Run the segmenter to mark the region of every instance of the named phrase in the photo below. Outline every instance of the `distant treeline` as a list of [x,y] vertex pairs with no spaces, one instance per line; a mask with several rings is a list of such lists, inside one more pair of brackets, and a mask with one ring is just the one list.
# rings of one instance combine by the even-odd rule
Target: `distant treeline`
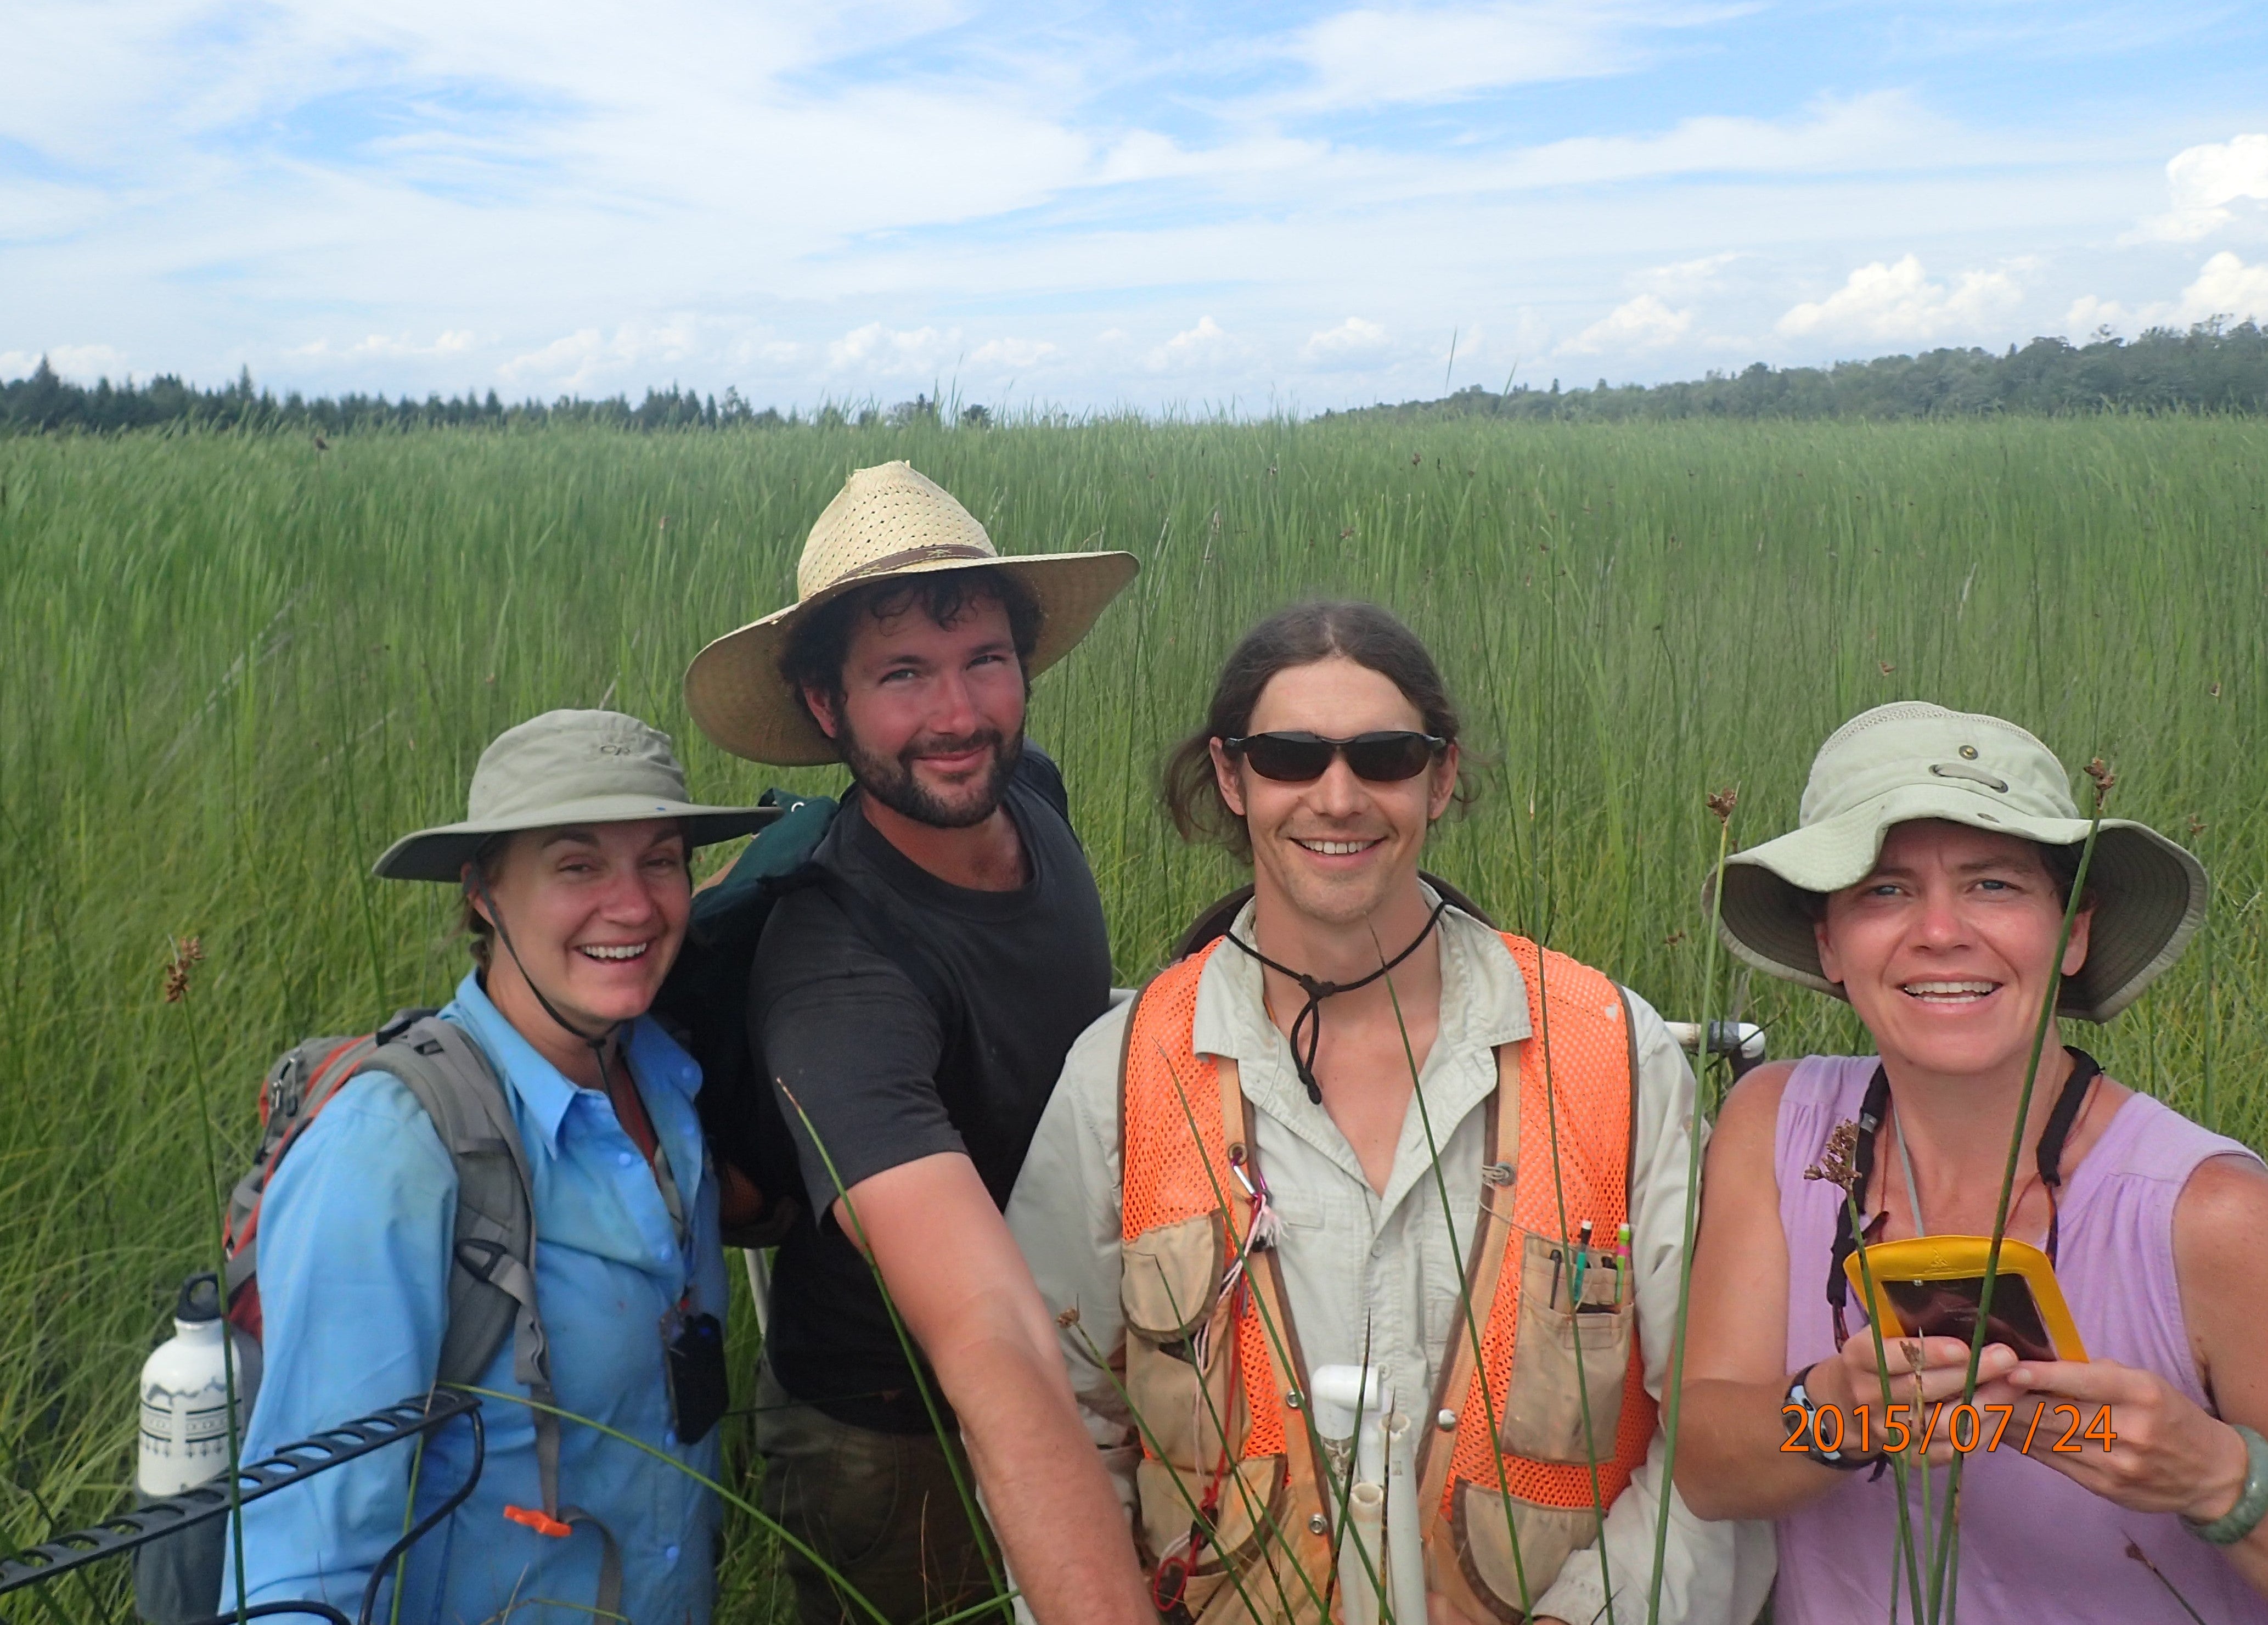
[[1572,420],[1719,418],[1906,418],[2018,414],[2063,415],[2102,412],[2268,414],[2268,334],[2254,320],[2232,327],[2216,319],[2183,331],[2154,328],[2130,342],[2106,335],[2078,347],[2059,337],[2041,337],[1998,355],[1980,349],[1950,349],[1818,367],[1774,369],[1759,362],[1735,374],[1711,373],[1700,381],[1613,386],[1602,379],[1592,388],[1516,386],[1500,394],[1473,386],[1440,400],[1377,406],[1329,415],[1416,417],[1472,415]]
[[[228,386],[203,391],[169,373],[142,383],[77,385],[57,377],[44,357],[29,378],[0,383],[0,434],[76,430],[99,432],[175,426],[209,430],[308,431],[318,434],[419,428],[506,428],[563,423],[592,424],[633,431],[784,428],[804,423],[902,425],[918,419],[938,421],[947,408],[924,395],[893,407],[825,405],[808,414],[753,407],[733,388],[719,396],[677,387],[649,391],[636,406],[624,394],[594,401],[571,397],[506,403],[497,393],[390,401],[382,394],[309,398],[294,390],[279,396],[255,385],[247,370]],[[968,427],[988,427],[992,416],[983,405],[955,405],[957,421]]]
[[[2158,327],[2131,342],[2105,335],[2080,347],[2051,336],[2001,352],[1950,349],[1812,368],[1775,369],[1759,362],[1739,372],[1657,386],[1514,386],[1499,394],[1476,385],[1441,399],[1323,414],[1324,417],[1469,415],[1575,421],[1690,418],[1904,418],[2017,414],[2063,415],[2099,412],[2268,414],[2268,334],[2254,320],[2231,326],[2216,319],[2183,331]],[[825,405],[807,414],[754,408],[733,389],[708,396],[672,385],[632,405],[627,396],[504,403],[497,393],[389,401],[384,394],[312,398],[257,388],[247,370],[231,385],[203,391],[168,373],[142,383],[76,385],[56,376],[43,358],[29,378],[0,383],[0,434],[168,428],[331,432],[438,427],[504,428],[577,423],[639,431],[895,424],[951,418],[968,427],[989,427],[993,416],[983,405],[944,405],[924,395],[892,407]]]

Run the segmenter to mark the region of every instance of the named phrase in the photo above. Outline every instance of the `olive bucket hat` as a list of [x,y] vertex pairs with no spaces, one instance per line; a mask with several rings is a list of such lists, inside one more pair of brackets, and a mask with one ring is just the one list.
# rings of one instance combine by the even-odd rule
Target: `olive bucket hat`
[[1018,578],[1038,603],[1042,618],[1037,642],[1025,665],[1034,677],[1070,652],[1138,570],[1135,555],[1118,551],[1001,555],[979,521],[942,488],[901,460],[854,471],[814,525],[798,564],[798,601],[712,641],[691,662],[683,681],[687,706],[697,724],[716,745],[741,757],[777,765],[813,765],[839,761],[839,750],[784,680],[777,665],[799,626],[822,604],[877,582],[976,569],[996,569]]
[[497,835],[561,826],[679,819],[689,847],[704,845],[753,833],[780,815],[777,807],[725,807],[691,803],[668,736],[630,716],[607,710],[558,710],[542,714],[503,732],[486,747],[473,775],[465,820],[416,832],[394,842],[373,865],[378,877],[456,883],[484,843]]
[[[1874,868],[1889,829],[1908,820],[1940,820],[2059,847],[2078,848],[2088,833],[2061,761],[2037,738],[2006,720],[1914,701],[1875,707],[1845,724],[1819,748],[1801,799],[1797,829],[1727,858],[1719,923],[1723,939],[1735,956],[1768,973],[1841,997],[1843,989],[1822,975],[1814,934],[1816,896],[1858,884]],[[2204,919],[2209,888],[2205,871],[2192,853],[2140,823],[2102,819],[2086,884],[2094,908],[2087,960],[2063,985],[2058,1011],[2097,1023],[2111,1019],[2176,960]]]

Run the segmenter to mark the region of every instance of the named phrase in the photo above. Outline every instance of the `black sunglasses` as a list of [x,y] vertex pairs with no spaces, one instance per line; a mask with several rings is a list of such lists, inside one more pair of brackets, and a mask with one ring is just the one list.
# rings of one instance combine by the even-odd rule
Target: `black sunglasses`
[[1399,783],[1418,776],[1447,750],[1449,742],[1440,737],[1409,731],[1369,732],[1347,739],[1330,739],[1306,732],[1265,732],[1223,739],[1224,750],[1241,756],[1262,777],[1285,783],[1308,783],[1322,777],[1336,756],[1343,755],[1356,777],[1372,783]]

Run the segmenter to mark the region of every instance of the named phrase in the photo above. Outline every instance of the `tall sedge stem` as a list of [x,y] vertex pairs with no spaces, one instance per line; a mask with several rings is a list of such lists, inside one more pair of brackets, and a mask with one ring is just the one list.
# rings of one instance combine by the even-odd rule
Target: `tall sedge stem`
[[[1284,1327],[1279,1326],[1270,1305],[1270,1295],[1255,1278],[1249,1301],[1258,1317],[1273,1357],[1281,1371],[1292,1373],[1300,1370]],[[1184,1083],[1172,1058],[1161,1048],[1158,1052],[1168,1072],[1193,1146],[1202,1148],[1204,1143]],[[1229,1196],[1210,1157],[1201,1155],[1199,1160],[1214,1198],[1215,1206],[1230,1234],[1235,1234]],[[1295,1408],[1316,1462],[1328,1461],[1329,1453],[1314,1419],[1314,1406],[1304,1403]],[[1321,1615],[1329,1616],[1328,1592],[1336,1575],[1328,1577],[1321,1591],[1294,1560],[1294,1574],[1315,1600]],[[1237,1256],[1251,1280],[1264,1266],[1256,1258],[1248,1230],[1238,1247]],[[1348,1510],[1343,1506],[1334,1536],[1334,1557],[1348,1530]]]
[[[1893,1563],[1894,1571],[1902,1562],[1905,1570],[1916,1625],[1925,1618],[1920,1562],[1915,1548],[1908,1492],[1910,1468],[1903,1452],[1892,1452],[1890,1458],[1896,1489],[1896,1546]],[[1866,1298],[1869,1333],[1874,1345],[1886,1433],[1894,1401],[1887,1349],[1880,1322],[1874,1310],[1876,1299],[1871,1267],[1862,1244],[1855,1252]],[[1864,1237],[1864,1218],[1859,1210],[1855,1181],[1844,1191],[1854,1236]],[[1894,1617],[1896,1599],[1895,1572],[1892,1579]]]
[[1709,1069],[1713,1024],[1714,976],[1725,864],[1729,850],[1729,819],[1737,799],[1736,791],[1729,789],[1709,796],[1708,805],[1719,822],[1719,845],[1713,871],[1701,1004],[1701,1037],[1692,1107],[1687,1124],[1689,1140],[1686,1189],[1681,1226],[1680,1280],[1670,1358],[1664,1383],[1663,1418],[1664,1448],[1662,1478],[1656,1519],[1647,1610],[1648,1625],[1658,1625],[1682,1408],[1682,1388],[1697,1219],[1702,1156],[1700,1107],[1702,1081]]
[[[1536,1002],[1538,1011],[1536,1040],[1541,1046],[1543,1088],[1552,1172],[1555,1207],[1562,1247],[1576,1248],[1579,1239],[1568,1224],[1551,1056],[1546,949],[1539,942],[1536,959]],[[1598,1452],[1589,1400],[1582,1341],[1579,1335],[1573,1342],[1576,1385],[1592,1500],[1595,1548],[1599,1560],[1607,1625],[1616,1625],[1613,1582],[1604,1540],[1605,1511],[1598,1467]],[[1657,1563],[1653,1574],[1658,1584],[1660,1567]]]
[[[2088,831],[2075,874],[2072,881],[2011,1134],[1970,1343],[1962,1396],[1963,1404],[1972,1402],[1997,1281],[1998,1270],[2030,1106],[2047,1038],[2052,1030],[2062,984],[2062,963],[2082,901],[2108,792],[2117,778],[2098,756],[2088,767],[2095,790]],[[1938,1625],[1946,1592],[1954,1520],[1957,1518],[1959,1493],[1965,1458],[1957,1452],[1948,1476],[1944,1515],[1945,1527],[1933,1555],[1931,1625]],[[1957,1572],[1952,1584],[1957,1592]]]
[[850,1197],[823,1140],[794,1093],[781,1083],[780,1091],[796,1112],[842,1198],[849,1230],[867,1264],[909,1365],[915,1385],[944,1453],[948,1471],[997,1597],[1005,1598],[1007,1587],[975,1492],[964,1472],[951,1430],[947,1429],[931,1384],[923,1371],[925,1357],[902,1320]]
[[[1412,1081],[1412,1092],[1428,1146],[1428,1166],[1443,1214],[1453,1259],[1464,1260],[1468,1253],[1458,1235],[1454,1207],[1449,1196],[1434,1129],[1391,974],[1384,978]],[[1481,1339],[1483,1328],[1474,1312],[1469,1269],[1461,1265],[1458,1278],[1460,1317],[1472,1356],[1475,1377],[1480,1386],[1491,1438],[1500,1437],[1498,1398],[1493,1392]],[[1533,1599],[1513,1510],[1513,1503],[1501,1452],[1491,1452],[1522,1614],[1533,1613]],[[1482,1196],[1484,1212],[1476,1221],[1476,1237],[1485,1246],[1489,1228],[1485,1213],[1488,1198],[1484,1188]],[[1445,1346],[1444,1366],[1454,1364]],[[1455,1403],[1457,1396],[1444,1393],[1444,1402]]]
[[[829,1564],[822,1555],[745,1497],[674,1457],[631,1435],[592,1418],[531,1399],[525,1392],[497,1390],[472,1384],[445,1384],[457,1391],[483,1399],[518,1405],[530,1411],[546,1414],[588,1429],[644,1453],[715,1493],[723,1503],[744,1513],[761,1527],[813,1562],[850,1605],[864,1612],[878,1625],[891,1625],[891,1621]],[[994,1599],[977,1605],[975,1613],[998,1607],[1000,1599]]]
[[[235,1620],[243,1625],[247,1607],[239,1443],[239,1412],[232,1331],[227,1314],[227,1256],[225,1228],[213,1232],[216,1292],[224,1365],[229,1526],[232,1542]],[[225,1204],[210,1110],[202,1092],[205,1073],[196,1022],[188,996],[192,967],[203,958],[200,938],[191,935],[174,943],[164,984],[166,1000],[180,1007],[191,1055],[193,1085],[209,1188]]]

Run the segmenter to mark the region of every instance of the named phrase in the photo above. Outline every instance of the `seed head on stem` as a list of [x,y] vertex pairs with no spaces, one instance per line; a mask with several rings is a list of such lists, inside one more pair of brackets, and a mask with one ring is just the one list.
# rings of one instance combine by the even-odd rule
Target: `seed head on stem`
[[1848,1197],[1853,1195],[1859,1177],[1854,1159],[1859,1129],[1855,1121],[1845,1121],[1830,1133],[1818,1161],[1804,1171],[1806,1180],[1825,1180],[1843,1190]]
[[200,937],[192,935],[173,941],[169,960],[164,974],[164,999],[167,1004],[180,1004],[189,990],[192,967],[203,958]]

